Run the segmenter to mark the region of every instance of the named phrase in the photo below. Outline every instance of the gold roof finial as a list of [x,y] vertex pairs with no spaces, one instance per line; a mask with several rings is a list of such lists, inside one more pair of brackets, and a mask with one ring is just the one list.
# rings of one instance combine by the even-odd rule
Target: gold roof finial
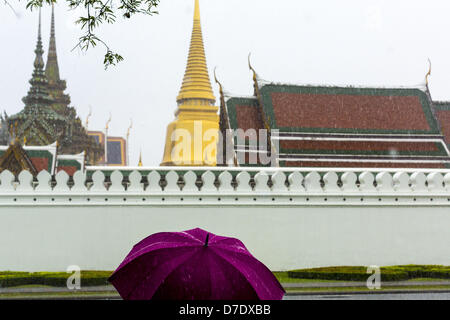
[[139,158],[138,167],[142,167],[143,166],[142,159],[142,149],[140,152]]
[[219,86],[219,91],[221,96],[223,96],[223,89],[222,85],[219,81],[217,77],[216,72],[217,67],[215,67],[214,70],[214,77],[215,81]]
[[427,74],[426,75],[425,80],[426,78],[426,85],[428,88],[429,82],[429,77],[431,76],[432,66],[431,61],[428,57],[429,67],[429,69]]
[[127,134],[126,135],[128,141],[128,137],[129,139],[131,128],[132,130],[133,122],[131,118],[130,121],[130,125],[127,130]]
[[111,122],[112,116],[110,112],[110,116],[107,122],[105,127],[107,131],[109,128],[109,123]]
[[93,107],[89,106],[89,114],[87,115],[86,122],[86,126],[85,124],[86,130],[88,130],[89,122],[89,118],[91,117],[92,113],[92,108]]
[[177,98],[178,105],[182,103],[186,100],[206,100],[210,104],[215,104],[215,97],[213,93],[210,80],[207,66],[204,46],[201,27],[200,16],[199,0],[195,0],[194,20],[191,41],[187,65],[181,89]]
[[254,68],[252,67],[251,62],[251,51],[248,56],[248,64],[249,68],[253,73],[253,80],[256,81],[257,79],[257,74]]

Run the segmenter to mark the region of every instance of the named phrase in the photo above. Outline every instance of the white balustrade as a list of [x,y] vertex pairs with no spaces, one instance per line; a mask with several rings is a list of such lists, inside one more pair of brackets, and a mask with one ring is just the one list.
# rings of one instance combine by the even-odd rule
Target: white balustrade
[[143,184],[141,184],[142,176],[139,171],[134,170],[129,176],[129,181],[130,183],[127,189],[128,192],[142,192],[143,190]]
[[160,173],[159,173],[156,171],[151,171],[147,177],[148,183],[147,190],[146,188],[147,193],[161,193],[162,191],[161,184],[160,186],[161,177]]
[[251,177],[249,173],[245,171],[244,172],[240,172],[236,177],[237,186],[236,191],[239,192],[251,192],[252,190],[252,186],[251,188],[250,181]]
[[268,184],[269,178],[268,174],[264,172],[260,173],[257,173],[254,178],[255,182],[255,186],[254,191],[257,192],[265,193],[266,192],[270,192],[270,188]]
[[179,176],[175,171],[171,171],[167,173],[165,177],[167,183],[164,189],[165,192],[179,192],[180,190],[180,188],[178,184]]
[[25,170],[20,173],[18,177],[19,183],[16,189],[17,192],[25,193],[32,192],[34,191],[33,184],[33,176],[29,171]]
[[386,193],[392,193],[394,190],[393,183],[393,179],[391,174],[387,172],[380,172],[382,173],[377,174],[376,179],[377,185],[377,189],[379,192]]
[[183,177],[184,181],[184,186],[182,190],[184,192],[188,193],[192,193],[199,192],[199,189],[196,184],[197,179],[197,175],[192,171],[187,171],[189,172],[185,173]]
[[109,187],[109,191],[112,192],[123,192],[125,189],[122,183],[123,179],[123,174],[119,171],[115,171],[111,174],[110,178],[111,182],[111,186]]
[[276,193],[284,193],[288,191],[288,189],[286,185],[286,174],[282,173],[284,172],[278,171],[280,172],[276,172],[271,178],[272,184],[272,191]]
[[56,184],[53,190],[54,192],[59,193],[68,193],[70,190],[69,185],[68,187],[69,175],[63,170],[62,170],[57,173],[55,178],[56,182]]
[[90,189],[91,192],[106,192],[107,190],[105,184],[105,177],[104,173],[100,171],[96,171],[92,176],[93,184]]
[[4,171],[0,173],[0,183],[1,181],[0,187],[2,192],[8,192],[16,190],[14,188],[13,182],[15,178],[13,174],[9,171],[8,170],[4,170]]
[[370,172],[364,172],[360,174],[359,179],[360,183],[360,187],[359,187],[362,192],[373,193],[371,192],[376,192],[377,190],[374,185],[375,178],[373,174]]
[[311,172],[307,174],[304,180],[305,186],[306,191],[309,192],[314,193],[319,192],[323,192],[320,181],[321,179],[320,175],[316,172]]
[[87,192],[88,189],[87,188],[85,183],[86,181],[86,173],[81,171],[77,171],[73,176],[74,185],[72,186],[71,191],[74,192],[81,192],[79,193]]
[[51,184],[51,177],[50,173],[44,170],[45,171],[41,171],[37,176],[38,183],[35,189],[36,192],[50,192],[52,191]]
[[353,172],[349,171],[344,173],[341,178],[343,184],[343,188],[344,192],[357,192],[359,191],[356,181],[357,183],[357,175]]
[[105,171],[111,173],[107,178],[104,172],[97,170],[89,175],[81,171],[76,171],[72,178],[64,171],[59,172],[53,177],[46,171],[41,171],[34,180],[31,172],[23,171],[16,177],[6,169],[0,173],[0,205],[25,205],[29,204],[42,205],[49,203],[59,205],[66,203],[77,205],[89,204],[118,205],[149,205],[157,203],[163,204],[192,205],[196,203],[208,205],[216,204],[233,205],[364,205],[450,205],[450,170],[434,171],[407,171],[347,170],[343,168],[327,172],[310,170],[304,171],[287,168],[284,172],[280,170],[263,170],[257,172],[243,168],[237,172],[233,181],[232,170],[221,171],[208,169],[182,170],[175,168],[162,174],[155,168],[144,172],[138,169],[128,172],[126,178],[123,170]]
[[233,178],[230,172],[226,171],[225,171],[221,173],[220,174],[218,178],[219,182],[219,190],[222,192],[227,192],[229,193],[234,192],[234,189],[232,185],[232,180]]
[[450,173],[447,173],[444,178],[444,181],[446,190],[450,192]]
[[298,173],[297,171],[290,174],[288,179],[289,183],[289,191],[292,193],[298,194],[306,192],[305,191],[305,189],[303,185],[304,181],[304,179],[303,175],[299,172]]
[[422,172],[415,172],[410,176],[411,182],[411,188],[413,192],[422,193],[424,193],[429,190],[428,189],[426,185],[426,175]]
[[411,190],[409,183],[410,178],[408,174],[405,172],[396,172],[393,177],[394,189],[399,192],[410,192]]
[[207,171],[203,173],[201,177],[203,183],[202,185],[201,192],[204,193],[216,193],[218,190],[216,186],[215,185],[215,180],[216,178],[214,174],[210,171]]
[[329,172],[325,174],[323,178],[324,184],[324,191],[327,192],[333,193],[334,192],[339,192],[340,190],[338,183],[339,178],[336,172]]
[[434,192],[443,192],[445,191],[444,184],[444,178],[441,173],[435,172],[434,173],[430,173],[427,177],[428,187],[429,191]]

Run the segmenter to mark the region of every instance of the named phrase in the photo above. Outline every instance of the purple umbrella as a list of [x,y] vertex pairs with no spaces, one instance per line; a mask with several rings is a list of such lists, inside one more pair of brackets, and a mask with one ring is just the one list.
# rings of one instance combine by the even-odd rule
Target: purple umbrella
[[109,279],[124,300],[146,300],[150,299],[163,300],[280,300],[284,295],[285,291],[270,270],[263,264],[251,255],[242,242],[238,239],[218,236],[201,229],[195,229],[182,232],[166,232],[153,234],[135,245],[131,251]]

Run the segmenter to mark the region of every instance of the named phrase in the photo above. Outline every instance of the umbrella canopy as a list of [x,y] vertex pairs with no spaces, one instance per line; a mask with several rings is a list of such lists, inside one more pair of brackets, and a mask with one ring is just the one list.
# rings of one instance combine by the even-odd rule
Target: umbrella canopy
[[195,229],[182,232],[166,232],[153,234],[135,245],[131,251],[109,279],[124,300],[146,300],[150,299],[165,300],[280,300],[284,295],[285,291],[270,270],[263,264],[251,255],[242,242],[238,239],[219,236],[200,229]]

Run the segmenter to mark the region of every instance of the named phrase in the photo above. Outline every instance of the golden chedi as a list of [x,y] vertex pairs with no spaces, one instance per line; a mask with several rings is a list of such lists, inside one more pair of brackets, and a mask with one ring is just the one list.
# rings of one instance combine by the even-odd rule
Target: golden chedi
[[176,119],[168,125],[163,162],[161,165],[166,166],[216,166],[217,143],[219,131],[219,117],[217,113],[218,107],[214,106],[215,100],[208,72],[201,28],[199,4],[199,0],[195,0],[194,22],[188,60],[184,78],[181,89],[177,98],[178,107],[175,113]]

